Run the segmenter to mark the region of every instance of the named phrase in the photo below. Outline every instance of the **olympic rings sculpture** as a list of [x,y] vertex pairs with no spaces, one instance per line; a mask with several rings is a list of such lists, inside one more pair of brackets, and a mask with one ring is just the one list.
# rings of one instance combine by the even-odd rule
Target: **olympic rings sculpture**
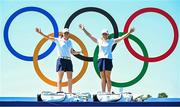
[[[102,9],[95,7],[86,7],[81,9],[80,9],[75,12],[70,16],[66,22],[64,27],[69,28],[71,23],[72,22],[74,18],[83,13],[88,12],[96,12],[101,14],[107,18],[110,22],[112,25],[114,32],[115,33],[110,34],[109,38],[116,38],[123,35],[126,32],[128,32],[128,29],[132,21],[138,16],[144,13],[151,12],[157,13],[165,17],[170,23],[173,29],[174,34],[174,38],[171,47],[163,54],[156,57],[149,57],[148,54],[147,50],[145,46],[140,39],[138,39],[135,35],[131,35],[127,38],[123,40],[128,50],[133,56],[142,61],[144,61],[143,67],[137,77],[127,82],[121,83],[112,81],[112,86],[119,87],[127,87],[132,85],[136,83],[142,79],[146,72],[148,67],[149,62],[157,62],[163,60],[169,56],[175,49],[177,45],[178,41],[179,34],[178,33],[178,28],[173,18],[166,12],[160,9],[151,7],[145,8],[143,8],[133,13],[128,19],[124,27],[124,31],[119,33],[118,28],[118,27],[115,21],[111,15],[109,13]],[[56,45],[56,44],[52,42],[51,46],[43,53],[40,55],[38,55],[39,51],[42,46],[42,45],[48,40],[44,38],[39,42],[34,51],[34,55],[32,56],[26,56],[19,53],[12,47],[9,38],[8,31],[9,33],[9,28],[12,22],[16,17],[22,13],[31,11],[40,13],[47,17],[51,22],[54,30],[55,31],[47,36],[52,36],[57,37],[63,33],[59,32],[58,26],[55,20],[51,14],[45,10],[41,8],[37,7],[24,7],[14,12],[8,19],[5,25],[4,30],[4,41],[7,48],[14,56],[22,60],[27,61],[33,61],[34,68],[38,76],[46,83],[53,86],[56,86],[56,82],[47,78],[41,71],[38,65],[38,60],[40,60],[44,58],[50,54],[54,49]],[[97,66],[98,50],[98,45],[95,49],[93,58],[88,56],[88,52],[85,46],[81,40],[76,36],[74,34],[70,34],[70,38],[76,42],[80,46],[83,51],[83,55],[75,55],[75,57],[83,61],[84,61],[83,66],[79,74],[74,78],[73,79],[73,84],[77,82],[82,78],[86,71],[87,70],[88,62],[93,62],[95,70],[99,77],[100,77]],[[137,43],[138,45],[141,49],[143,53],[143,56],[137,53],[131,46],[129,39],[130,39]],[[63,82],[61,86],[67,86],[67,82]],[[112,49],[113,52],[114,48],[115,50],[116,44],[115,44]]]

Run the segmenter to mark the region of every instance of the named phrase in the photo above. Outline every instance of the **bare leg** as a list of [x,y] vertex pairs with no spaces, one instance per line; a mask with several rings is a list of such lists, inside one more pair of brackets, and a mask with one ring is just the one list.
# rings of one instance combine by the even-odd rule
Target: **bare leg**
[[107,87],[109,94],[111,91],[111,71],[105,71],[105,75],[107,83]]
[[68,83],[68,93],[72,93],[72,71],[67,71],[67,75]]
[[57,74],[57,92],[60,92],[62,88],[62,86],[61,85],[64,73],[64,71],[58,71]]
[[102,92],[105,92],[106,88],[106,82],[105,73],[106,72],[102,71],[100,73],[101,78],[101,82]]

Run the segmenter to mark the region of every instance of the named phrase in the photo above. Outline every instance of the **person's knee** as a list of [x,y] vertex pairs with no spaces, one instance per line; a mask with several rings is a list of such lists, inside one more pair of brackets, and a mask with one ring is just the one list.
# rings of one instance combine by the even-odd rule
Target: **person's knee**
[[62,79],[58,79],[58,81],[56,82],[61,83],[62,81]]
[[110,77],[107,77],[106,80],[107,82],[111,82],[111,81]]
[[68,82],[72,82],[72,78],[68,78]]
[[101,79],[102,82],[106,82],[106,78],[104,77],[102,78]]

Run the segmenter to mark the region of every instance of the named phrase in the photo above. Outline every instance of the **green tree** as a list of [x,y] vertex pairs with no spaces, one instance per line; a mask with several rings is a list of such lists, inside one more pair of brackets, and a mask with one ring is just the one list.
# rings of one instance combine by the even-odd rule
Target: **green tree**
[[167,98],[169,96],[164,92],[158,94],[158,98]]
[[147,98],[151,98],[153,97],[149,94],[148,93]]

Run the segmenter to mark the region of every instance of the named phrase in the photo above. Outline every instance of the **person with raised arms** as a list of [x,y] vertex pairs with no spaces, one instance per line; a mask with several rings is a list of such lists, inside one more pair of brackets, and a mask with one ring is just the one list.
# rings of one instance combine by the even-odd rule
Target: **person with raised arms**
[[61,85],[64,73],[65,72],[67,73],[68,85],[68,93],[72,93],[72,79],[73,65],[71,59],[71,54],[76,55],[81,53],[79,50],[79,52],[74,50],[72,47],[72,43],[70,39],[69,41],[69,37],[70,35],[69,30],[68,28],[64,28],[62,32],[63,32],[63,36],[62,37],[60,36],[57,38],[48,36],[43,33],[42,33],[40,28],[36,28],[36,32],[43,36],[49,40],[51,40],[56,43],[56,45],[58,56],[56,67],[57,77],[58,77],[57,80],[57,93],[60,92],[62,92],[62,87]]
[[133,28],[131,28],[129,32],[125,34],[120,37],[113,39],[115,38],[109,39],[108,40],[109,33],[107,29],[103,29],[101,33],[102,35],[103,36],[99,39],[96,39],[95,36],[88,32],[83,24],[81,24],[80,23],[79,28],[82,29],[87,36],[94,42],[99,46],[98,63],[98,70],[100,71],[101,81],[102,92],[106,92],[106,85],[107,87],[108,93],[111,93],[111,71],[113,67],[112,58],[112,46],[116,43],[117,43],[126,38],[133,32],[134,32],[135,29]]

